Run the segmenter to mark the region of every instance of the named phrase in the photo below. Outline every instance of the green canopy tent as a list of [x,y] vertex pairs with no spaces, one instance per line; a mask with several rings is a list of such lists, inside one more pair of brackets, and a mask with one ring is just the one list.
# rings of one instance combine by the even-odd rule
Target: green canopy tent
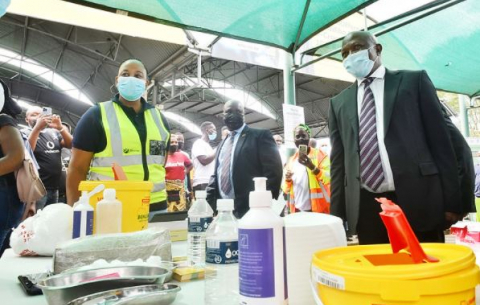
[[125,0],[66,0],[78,4],[91,6],[101,9],[114,11],[119,10],[126,11],[131,16],[185,29],[214,34],[220,37],[228,37],[280,48],[292,54],[286,61],[284,71],[284,79],[285,103],[295,104],[294,89],[294,75],[292,71],[296,50],[313,36],[354,12],[378,0],[232,0],[211,0],[207,1],[191,0],[143,0],[139,1]]
[[[383,45],[382,61],[387,68],[396,69],[426,70],[436,87],[440,90],[463,94],[471,97],[480,95],[480,59],[477,54],[480,50],[480,0],[468,0],[464,1],[435,1],[428,5],[395,18],[373,26],[368,30],[377,34],[378,41]],[[305,54],[330,57],[342,61],[339,51],[343,40],[339,39],[322,46],[306,51]]]
[[276,47],[292,52],[313,36],[324,29],[350,14],[376,1],[377,0],[276,0],[211,0],[207,1],[191,0],[144,0],[140,1],[122,0],[69,0],[73,2],[88,5],[92,5],[100,8],[127,11],[130,15],[186,29],[215,34],[222,37],[228,37]]
[[[121,10],[129,12],[129,15],[190,30],[199,31],[280,48],[292,54],[285,64],[285,72],[295,71],[306,65],[293,68],[295,52],[310,38],[350,14],[376,1],[374,0],[262,0],[212,0],[208,1],[188,0],[144,0],[140,1],[122,0],[66,0],[111,11]],[[389,69],[426,69],[438,89],[474,96],[480,94],[480,62],[475,55],[480,48],[480,0],[437,0],[417,9],[375,26],[370,29],[373,33],[381,33],[379,40],[384,47],[383,61]],[[334,54],[341,46],[341,39],[307,52],[306,53],[335,58],[341,60],[340,56]],[[293,73],[284,73],[285,102],[294,104],[294,84]]]

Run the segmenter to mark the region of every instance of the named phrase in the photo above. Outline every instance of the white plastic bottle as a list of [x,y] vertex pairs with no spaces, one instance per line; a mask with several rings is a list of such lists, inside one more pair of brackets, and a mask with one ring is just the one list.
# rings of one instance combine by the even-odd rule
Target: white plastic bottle
[[105,189],[103,193],[103,199],[97,203],[96,210],[95,220],[96,228],[96,234],[122,233],[122,203],[116,199],[116,189]]
[[198,191],[194,193],[196,198],[188,212],[188,245],[187,256],[189,261],[198,266],[203,266],[205,263],[205,237],[208,227],[213,219],[213,210],[207,202],[206,199],[206,191]]
[[101,191],[105,188],[104,184],[101,184],[96,187],[89,193],[83,190],[80,198],[74,205],[73,209],[74,213],[73,222],[73,229],[72,236],[75,240],[75,238],[84,237],[88,235],[93,235],[94,208],[89,204],[90,197],[96,194]]
[[266,190],[266,178],[254,178],[255,184],[255,191],[251,192],[249,200],[250,210],[239,222],[239,277],[240,305],[283,305],[288,304],[288,294],[286,276],[286,269],[284,220],[273,212],[271,208],[272,200],[271,192]]
[[73,233],[72,237],[74,238],[84,237],[88,235],[93,235],[94,208],[89,204],[89,197],[87,191],[82,191],[82,195],[78,201],[74,206],[73,229]]
[[205,278],[205,305],[215,305],[238,304],[239,300],[238,269],[238,222],[233,213],[234,205],[234,201],[230,199],[222,199],[217,201],[218,215],[209,227],[206,233],[206,255]]

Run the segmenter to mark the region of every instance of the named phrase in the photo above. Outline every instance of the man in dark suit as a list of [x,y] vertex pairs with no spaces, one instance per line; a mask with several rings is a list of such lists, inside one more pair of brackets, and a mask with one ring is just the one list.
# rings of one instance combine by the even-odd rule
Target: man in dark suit
[[234,199],[234,214],[237,218],[241,218],[249,209],[249,193],[254,190],[254,183],[252,179],[255,177],[267,177],[267,189],[271,191],[274,199],[278,197],[280,189],[282,177],[282,165],[276,144],[269,130],[249,128],[244,122],[244,107],[240,102],[234,101],[230,101],[225,104],[223,113],[225,124],[230,132],[227,138],[222,141],[217,150],[214,173],[207,188],[207,200],[214,210],[216,210],[216,199]]
[[462,189],[470,184],[461,180],[462,173],[469,172],[468,162],[462,162],[462,154],[466,149],[460,135],[454,126],[450,126],[443,114],[435,89],[425,71],[392,71],[385,69],[381,62],[382,47],[369,32],[352,32],[344,38],[342,48],[343,65],[358,81],[332,99],[330,104],[329,125],[332,146],[331,155],[331,213],[346,220],[349,234],[358,234],[360,244],[389,243],[388,235],[379,215],[381,208],[374,198],[385,197],[391,199],[401,207],[420,241],[427,242],[444,242],[443,230],[460,219],[471,210],[471,204],[462,201]]

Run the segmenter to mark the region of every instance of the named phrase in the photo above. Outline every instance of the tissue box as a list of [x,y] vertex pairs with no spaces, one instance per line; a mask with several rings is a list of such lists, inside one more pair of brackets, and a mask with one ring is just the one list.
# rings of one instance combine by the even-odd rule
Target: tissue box
[[89,236],[69,241],[58,246],[55,250],[53,264],[54,273],[57,274],[72,268],[78,268],[90,264],[99,259],[103,259],[109,262],[114,260],[127,261],[133,261],[139,259],[146,260],[152,256],[159,256],[164,261],[172,261],[171,241],[168,230],[164,229],[147,229],[147,230],[131,233],[110,234]]

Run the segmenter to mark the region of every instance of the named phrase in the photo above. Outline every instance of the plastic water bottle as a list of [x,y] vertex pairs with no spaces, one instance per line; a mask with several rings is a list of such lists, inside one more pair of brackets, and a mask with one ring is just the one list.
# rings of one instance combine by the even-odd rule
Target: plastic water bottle
[[194,264],[201,266],[205,264],[205,237],[208,227],[213,219],[213,211],[206,200],[206,191],[196,191],[195,194],[196,199],[192,205],[188,212],[188,250],[187,252],[188,260]]
[[238,260],[238,224],[237,220],[233,214],[234,204],[233,200],[229,199],[217,201],[218,216],[209,227],[206,234],[206,255],[205,278],[205,305],[215,305],[238,304],[239,300]]

